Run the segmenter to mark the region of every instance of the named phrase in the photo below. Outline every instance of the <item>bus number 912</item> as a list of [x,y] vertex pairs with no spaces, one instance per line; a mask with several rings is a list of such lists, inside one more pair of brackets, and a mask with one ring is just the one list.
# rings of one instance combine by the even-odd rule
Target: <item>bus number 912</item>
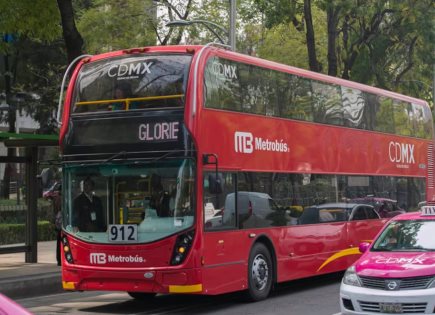
[[136,242],[137,240],[137,226],[135,225],[109,225],[109,241],[112,242]]

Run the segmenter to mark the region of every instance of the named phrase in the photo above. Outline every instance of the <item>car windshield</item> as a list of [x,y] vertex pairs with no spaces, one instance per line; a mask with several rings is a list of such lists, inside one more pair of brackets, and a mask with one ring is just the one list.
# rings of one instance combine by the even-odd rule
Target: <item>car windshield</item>
[[372,248],[373,251],[435,251],[435,240],[433,237],[433,232],[435,229],[435,221],[415,220],[405,220],[401,221],[391,221],[375,242]]
[[80,165],[66,166],[64,170],[64,192],[63,223],[65,230],[84,240],[100,243],[108,243],[109,239],[107,231],[110,225],[137,225],[137,241],[141,243],[154,241],[165,237],[192,226],[194,221],[194,162],[190,159],[178,159],[164,162],[146,163],[125,163],[95,164],[87,166]]

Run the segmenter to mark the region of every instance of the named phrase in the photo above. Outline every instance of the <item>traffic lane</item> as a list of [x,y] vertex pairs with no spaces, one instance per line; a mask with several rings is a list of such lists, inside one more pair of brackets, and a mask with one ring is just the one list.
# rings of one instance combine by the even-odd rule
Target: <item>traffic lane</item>
[[255,303],[243,303],[240,293],[235,293],[216,296],[172,295],[159,295],[151,302],[143,302],[135,300],[125,293],[95,292],[72,292],[27,299],[17,301],[35,314],[77,314],[81,315],[92,314],[134,314],[138,315],[163,314],[189,314],[198,315],[202,314],[215,315],[250,315],[259,314],[282,315],[287,314],[322,315],[331,315],[339,313],[339,287],[342,274],[333,276],[319,277],[289,282],[279,285],[269,298],[263,301]]

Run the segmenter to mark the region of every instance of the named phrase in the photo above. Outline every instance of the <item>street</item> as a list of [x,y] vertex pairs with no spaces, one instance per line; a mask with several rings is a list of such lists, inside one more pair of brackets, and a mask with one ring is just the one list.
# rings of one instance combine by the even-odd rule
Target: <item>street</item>
[[279,285],[269,298],[263,301],[255,303],[247,303],[242,301],[238,293],[218,296],[170,295],[159,295],[150,303],[135,301],[126,293],[112,292],[75,292],[58,294],[34,298],[21,299],[17,301],[35,314],[78,314],[82,315],[89,314],[186,314],[197,315],[201,314],[216,315],[261,314],[276,315],[293,314],[316,315],[340,315],[339,302],[339,287],[342,273],[331,276],[293,281]]

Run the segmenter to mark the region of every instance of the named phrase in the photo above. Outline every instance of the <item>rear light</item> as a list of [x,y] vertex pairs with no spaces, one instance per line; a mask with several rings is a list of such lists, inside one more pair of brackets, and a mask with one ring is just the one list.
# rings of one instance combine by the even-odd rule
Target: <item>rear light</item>
[[64,255],[67,262],[71,264],[74,263],[73,257],[71,251],[71,250],[67,236],[63,235],[62,238],[62,242]]
[[182,263],[185,259],[192,245],[193,241],[194,234],[194,230],[192,230],[185,233],[179,235],[176,240],[171,260],[171,265],[178,265]]

